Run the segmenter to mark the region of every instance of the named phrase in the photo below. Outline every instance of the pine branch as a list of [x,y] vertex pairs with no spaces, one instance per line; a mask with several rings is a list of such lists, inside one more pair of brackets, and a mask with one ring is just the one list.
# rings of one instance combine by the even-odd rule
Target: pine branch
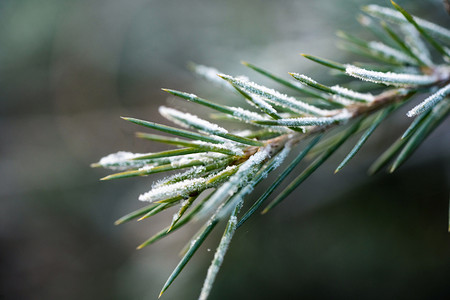
[[[368,14],[381,20],[381,27],[369,16],[360,16],[358,21],[383,41],[366,41],[350,34],[341,32],[337,34],[346,42],[345,48],[376,60],[382,64],[343,64],[311,55],[301,54],[306,58],[354,79],[381,85],[367,92],[336,85],[325,85],[303,74],[288,73],[296,80],[283,78],[252,64],[243,62],[245,66],[281,84],[299,95],[289,95],[251,81],[247,77],[226,75],[216,69],[191,63],[189,67],[199,76],[222,88],[225,93],[237,93],[253,106],[252,110],[218,104],[193,94],[169,89],[163,90],[189,102],[201,105],[216,112],[214,122],[167,107],[160,107],[159,112],[179,127],[173,127],[133,118],[122,118],[137,125],[176,136],[169,137],[152,133],[138,133],[137,137],[178,147],[155,153],[134,153],[122,151],[105,156],[91,166],[107,168],[117,172],[101,179],[106,180],[149,175],[155,173],[182,170],[153,184],[152,189],[140,195],[139,200],[152,203],[117,220],[116,225],[136,219],[143,220],[174,206],[179,206],[169,225],[139,245],[138,250],[151,244],[196,219],[208,220],[183,251],[183,256],[163,287],[160,296],[173,282],[219,222],[228,220],[226,228],[206,277],[200,296],[202,300],[207,298],[234,234],[270,197],[307,154],[316,158],[273,199],[263,211],[265,213],[280,203],[312,174],[351,137],[362,131],[358,141],[337,167],[335,173],[348,164],[383,121],[404,105],[410,107],[407,117],[416,117],[403,135],[381,155],[369,169],[370,174],[377,172],[391,162],[390,171],[394,171],[406,161],[426,138],[450,113],[450,65],[436,64],[432,61],[448,61],[450,53],[445,43],[450,43],[450,31],[434,24],[411,15],[393,1],[394,9],[371,5],[363,8]],[[285,160],[287,165],[241,218],[239,212],[248,195],[271,173],[282,167]],[[248,129],[241,132],[231,132],[217,123],[222,119],[229,119],[240,123]],[[421,93],[426,100],[411,108],[410,101]],[[298,152],[294,160],[288,161],[289,152]],[[428,47],[434,48],[437,55],[433,57]]]

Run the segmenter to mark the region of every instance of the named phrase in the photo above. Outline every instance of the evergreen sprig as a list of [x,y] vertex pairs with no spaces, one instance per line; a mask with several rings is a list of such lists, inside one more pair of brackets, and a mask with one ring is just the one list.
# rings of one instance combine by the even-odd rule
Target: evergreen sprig
[[[180,206],[168,226],[140,245],[139,250],[194,220],[207,220],[185,250],[182,258],[162,289],[160,296],[169,287],[204,241],[220,221],[227,220],[226,228],[209,270],[199,298],[207,298],[234,233],[271,195],[307,154],[316,158],[282,190],[262,212],[266,212],[282,201],[303,182],[351,137],[362,131],[361,137],[350,152],[337,167],[336,172],[342,169],[361,148],[378,126],[401,105],[411,107],[406,116],[415,118],[410,127],[370,168],[370,173],[375,173],[391,162],[390,171],[397,169],[425,139],[450,113],[450,103],[447,97],[450,92],[450,67],[447,63],[449,58],[450,31],[432,23],[412,16],[396,3],[392,2],[394,9],[372,5],[362,9],[368,14],[359,17],[360,23],[381,38],[383,42],[362,40],[347,33],[338,33],[345,43],[345,48],[380,61],[380,65],[368,65],[344,64],[306,54],[301,54],[306,58],[354,78],[381,85],[370,93],[337,86],[328,86],[302,74],[290,73],[294,80],[284,79],[250,63],[243,62],[244,65],[298,93],[295,97],[252,82],[248,78],[221,74],[218,70],[201,65],[189,64],[194,72],[230,92],[235,91],[254,107],[254,111],[221,105],[192,94],[169,89],[164,91],[191,102],[205,106],[216,111],[216,115],[244,123],[250,129],[240,132],[231,132],[215,123],[168,107],[161,107],[159,113],[183,129],[132,118],[122,118],[135,124],[175,136],[171,137],[147,133],[138,133],[137,137],[176,146],[177,148],[156,153],[136,154],[123,151],[106,156],[92,166],[121,171],[101,179],[108,180],[176,170],[184,170],[154,184],[150,191],[139,196],[139,200],[152,203],[117,220],[116,225],[135,219],[142,220],[176,205]],[[299,152],[297,156],[241,217],[240,210],[248,194],[273,171],[281,166],[290,152]],[[416,94],[429,94],[420,104],[412,107],[409,102]],[[438,54],[431,56],[426,43]]]

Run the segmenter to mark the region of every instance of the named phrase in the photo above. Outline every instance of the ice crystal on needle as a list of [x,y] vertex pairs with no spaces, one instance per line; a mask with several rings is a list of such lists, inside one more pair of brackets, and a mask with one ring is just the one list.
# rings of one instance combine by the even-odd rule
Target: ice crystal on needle
[[221,186],[216,191],[205,205],[203,209],[203,214],[207,214],[227,197],[234,195],[238,188],[245,185],[246,183],[255,171],[257,166],[270,155],[270,146],[262,149],[250,157],[246,162],[241,165],[236,173],[232,176]]
[[361,93],[342,87],[338,85],[337,85],[330,87],[330,88],[337,93],[336,94],[347,99],[359,99],[363,100],[367,102],[372,102],[375,98],[372,94],[368,93]]
[[182,181],[171,184],[161,185],[139,196],[139,201],[146,201],[151,202],[160,200],[173,198],[177,196],[180,196],[184,198],[190,196],[188,195],[194,192],[199,192],[212,187],[220,183],[221,182],[212,182],[211,179],[216,177],[220,177],[223,173],[229,172],[236,168],[236,166],[229,166],[221,172],[211,175],[207,177],[199,177],[190,179],[186,179]]
[[160,106],[159,109],[160,114],[175,123],[183,127],[188,128],[192,127],[200,130],[207,133],[211,134],[224,133],[228,133],[227,130],[217,125],[189,113],[184,113],[175,109],[163,106]]
[[418,105],[409,111],[408,111],[407,115],[408,117],[412,117],[420,114],[430,109],[435,106],[438,102],[442,101],[449,93],[450,95],[450,84],[449,84],[439,90],[438,91],[427,98],[422,102]]
[[[218,76],[223,72],[221,72],[215,68],[202,65],[194,64],[190,64],[190,65],[195,73],[201,77],[214,84],[228,90],[234,90],[234,88],[225,81]],[[241,80],[246,81],[248,80],[248,77],[244,76],[245,75],[241,75],[237,77]]]
[[384,72],[374,71],[368,70],[351,65],[346,66],[346,73],[351,76],[367,81],[389,85],[401,87],[428,85],[432,84],[438,81],[437,76],[423,75],[410,74],[404,73]]
[[257,113],[250,111],[247,110],[240,107],[230,107],[230,109],[232,109],[234,111],[233,116],[237,118],[245,121],[249,121],[260,120],[264,119],[264,116],[262,116]]
[[263,98],[275,104],[295,110],[299,113],[308,113],[314,115],[325,115],[327,112],[321,109],[303,102],[295,98],[281,93],[275,90],[262,86],[250,81],[244,81],[225,74],[221,74],[220,76],[234,85],[240,88],[249,93],[254,94]]
[[233,88],[218,76],[221,72],[215,68],[202,65],[192,64],[191,66],[196,74],[204,78],[208,81],[217,85],[223,87],[227,89],[231,89]]
[[141,167],[145,165],[147,161],[132,160],[135,158],[146,154],[137,153],[133,153],[125,151],[118,151],[120,152],[110,154],[100,159],[100,160],[97,164],[105,168],[118,171],[125,170],[130,168]]

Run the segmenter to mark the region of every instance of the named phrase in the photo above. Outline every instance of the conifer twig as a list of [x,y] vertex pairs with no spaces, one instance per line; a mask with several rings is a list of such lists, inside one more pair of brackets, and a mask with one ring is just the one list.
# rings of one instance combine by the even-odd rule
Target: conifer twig
[[[380,86],[369,90],[349,88],[350,85],[326,85],[306,75],[293,72],[285,79],[250,63],[242,62],[246,66],[301,95],[287,94],[251,81],[247,77],[226,75],[214,68],[190,63],[189,67],[199,76],[222,88],[226,92],[241,95],[253,108],[247,109],[219,104],[193,94],[170,89],[163,90],[182,99],[215,111],[215,121],[203,119],[193,114],[162,106],[159,113],[178,127],[174,127],[134,118],[122,117],[127,121],[171,136],[139,132],[136,137],[166,144],[177,148],[153,153],[135,153],[120,151],[106,156],[90,166],[107,168],[116,172],[100,179],[105,180],[144,176],[164,172],[174,173],[156,182],[150,190],[140,195],[139,200],[151,203],[117,220],[115,224],[147,219],[162,211],[178,206],[169,225],[139,245],[138,250],[155,242],[194,220],[208,220],[182,251],[182,257],[161,290],[160,297],[174,281],[219,222],[227,220],[226,228],[208,271],[199,299],[206,300],[235,233],[262,205],[308,155],[315,158],[263,209],[264,214],[283,201],[345,143],[358,132],[362,132],[361,137],[337,167],[335,173],[348,164],[383,121],[399,107],[405,105],[409,107],[407,117],[416,117],[403,135],[392,144],[369,169],[369,173],[374,173],[391,163],[388,171],[392,172],[401,166],[427,137],[450,113],[450,67],[447,63],[450,59],[450,30],[411,15],[393,1],[393,9],[372,5],[363,8],[369,15],[382,20],[380,29],[369,16],[360,16],[358,21],[384,41],[367,41],[345,32],[338,32],[348,49],[376,60],[383,64],[343,64],[303,53],[302,56],[351,79],[370,82],[370,86]],[[242,205],[254,188],[279,167],[282,171],[241,217],[239,216]],[[244,131],[232,131],[217,123],[223,119],[232,120],[246,126]],[[411,108],[410,100],[421,93],[426,99]],[[437,55],[433,56],[427,47],[435,48]],[[291,152],[296,153],[294,160],[288,160]],[[399,24],[399,29],[393,28],[392,23]]]

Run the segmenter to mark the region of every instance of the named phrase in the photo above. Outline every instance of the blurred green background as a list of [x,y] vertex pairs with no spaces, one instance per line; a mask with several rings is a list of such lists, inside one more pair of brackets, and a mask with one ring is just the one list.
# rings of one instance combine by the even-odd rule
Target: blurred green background
[[[340,28],[365,36],[355,19],[361,5],[371,3],[389,6],[389,1],[340,0],[336,1],[254,0],[245,1],[169,0],[1,0],[0,9],[0,299],[156,299],[161,287],[178,261],[178,252],[201,224],[190,226],[143,250],[136,251],[135,246],[169,223],[172,212],[138,223],[134,222],[116,227],[113,220],[141,206],[136,196],[150,188],[154,177],[107,182],[97,181],[108,172],[89,168],[89,164],[109,153],[118,151],[147,152],[162,150],[163,146],[137,140],[133,135],[139,128],[121,120],[118,116],[129,116],[167,123],[157,115],[157,106],[164,104],[197,111],[198,107],[171,98],[159,89],[165,87],[194,93],[206,98],[229,102],[237,100],[197,78],[187,70],[186,63],[191,61],[215,67],[231,75],[245,74],[256,81],[279,87],[240,65],[240,60],[246,60],[281,75],[291,71],[307,74],[324,82],[334,82],[328,72],[297,55],[304,52],[344,62],[355,59],[335,48],[335,31]],[[338,176],[331,173],[352,145],[347,145],[279,207],[267,216],[255,215],[236,235],[210,299],[450,299],[450,235],[447,231],[450,182],[450,121],[443,123],[406,164],[393,175],[365,176],[368,165],[409,125],[403,111],[385,122],[359,155]],[[220,234],[219,230],[198,253],[162,299],[196,299]],[[449,20],[440,1],[406,1],[397,1],[411,12],[448,27]]]

